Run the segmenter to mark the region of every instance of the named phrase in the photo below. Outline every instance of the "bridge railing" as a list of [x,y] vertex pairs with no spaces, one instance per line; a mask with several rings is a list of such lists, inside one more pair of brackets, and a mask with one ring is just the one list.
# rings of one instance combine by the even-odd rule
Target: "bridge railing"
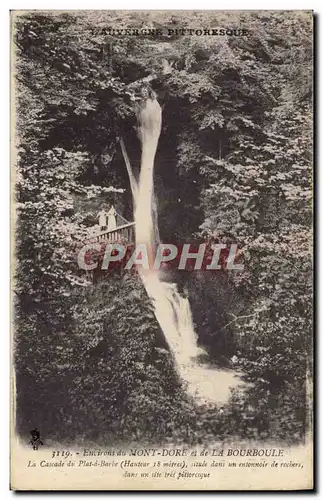
[[104,242],[108,242],[110,243],[125,240],[130,243],[134,242],[135,238],[134,227],[136,222],[131,222],[118,227],[112,230],[107,231],[107,230],[102,231],[96,235],[91,238],[91,241]]

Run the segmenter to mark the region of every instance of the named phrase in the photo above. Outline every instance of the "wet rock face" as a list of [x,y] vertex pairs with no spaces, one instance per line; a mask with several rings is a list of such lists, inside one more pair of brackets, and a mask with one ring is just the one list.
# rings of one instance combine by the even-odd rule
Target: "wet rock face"
[[188,296],[191,306],[195,326],[199,341],[199,343],[205,347],[213,360],[222,364],[227,364],[229,359],[235,352],[237,347],[236,342],[231,332],[230,327],[222,328],[232,320],[232,316],[228,312],[238,314],[243,308],[243,300],[232,287],[228,282],[227,271],[213,272],[196,271],[187,276],[188,273],[182,272],[178,277],[179,285]]

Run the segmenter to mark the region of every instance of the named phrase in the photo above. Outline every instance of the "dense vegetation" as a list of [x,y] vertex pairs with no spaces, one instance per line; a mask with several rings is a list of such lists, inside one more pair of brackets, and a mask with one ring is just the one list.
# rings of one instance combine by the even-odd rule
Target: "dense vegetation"
[[[36,425],[47,439],[93,439],[103,442],[110,438],[202,440],[230,436],[298,440],[304,437],[308,412],[306,393],[311,366],[312,345],[311,230],[312,114],[311,104],[312,14],[291,12],[279,13],[139,13],[98,12],[59,14],[31,13],[15,17],[14,34],[16,77],[17,144],[16,225],[15,345],[17,401],[17,430],[23,435]],[[131,220],[131,194],[118,140],[123,136],[134,168],[138,167],[140,155],[133,101],[145,78],[156,93],[163,110],[163,127],[157,156],[155,182],[161,238],[165,241],[200,239],[238,243],[243,250],[244,272],[188,273],[174,277],[189,296],[200,343],[205,346],[212,362],[241,369],[248,384],[245,392],[237,391],[224,409],[196,407],[189,399],[176,373],[171,356],[140,281],[136,275],[112,276],[94,286],[88,285],[76,262],[76,251],[100,207],[112,203]],[[246,28],[249,36],[168,36],[166,27],[188,27],[192,26]],[[109,36],[105,30],[110,27],[164,28],[163,36]]]

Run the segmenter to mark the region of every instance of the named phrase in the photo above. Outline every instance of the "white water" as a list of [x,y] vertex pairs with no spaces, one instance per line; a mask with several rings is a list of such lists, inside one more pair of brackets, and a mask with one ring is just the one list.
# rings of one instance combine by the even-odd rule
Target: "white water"
[[[188,299],[181,296],[177,290],[176,285],[161,281],[158,271],[150,271],[142,269],[139,265],[138,270],[148,295],[153,303],[156,317],[175,360],[179,374],[186,383],[188,392],[200,402],[210,401],[222,404],[228,400],[230,393],[230,387],[237,385],[238,381],[231,372],[213,369],[199,363],[198,356],[205,352],[197,344],[197,339],[194,329],[190,305]],[[138,186],[129,167],[128,169],[134,202],[136,229],[136,244],[145,243],[151,251],[150,259],[153,260],[153,249],[156,243],[155,237],[158,232],[156,217],[153,217],[153,206],[154,202],[153,187],[153,175],[154,161],[161,129],[161,109],[156,99],[148,99],[138,115],[139,129],[142,148],[140,176]]]

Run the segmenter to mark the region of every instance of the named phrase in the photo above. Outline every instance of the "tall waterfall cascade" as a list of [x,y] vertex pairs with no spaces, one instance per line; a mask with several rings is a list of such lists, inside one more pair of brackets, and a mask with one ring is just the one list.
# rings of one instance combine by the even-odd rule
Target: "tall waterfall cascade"
[[[230,372],[209,367],[199,361],[199,356],[205,352],[197,343],[197,338],[194,328],[191,310],[188,298],[181,296],[175,284],[162,281],[159,271],[155,270],[147,270],[138,265],[138,272],[148,295],[153,304],[156,318],[163,332],[169,348],[173,355],[179,375],[186,383],[188,392],[199,402],[213,402],[219,404],[225,403],[230,395],[230,387],[237,385],[237,378]],[[149,98],[143,104],[138,114],[139,134],[141,142],[141,165],[138,185],[130,168],[128,170],[133,197],[136,238],[136,245],[145,244],[151,253],[149,260],[153,260],[153,250],[156,244],[155,237],[158,232],[156,217],[153,216],[154,198],[154,186],[153,181],[154,161],[162,126],[162,110],[156,98]]]

